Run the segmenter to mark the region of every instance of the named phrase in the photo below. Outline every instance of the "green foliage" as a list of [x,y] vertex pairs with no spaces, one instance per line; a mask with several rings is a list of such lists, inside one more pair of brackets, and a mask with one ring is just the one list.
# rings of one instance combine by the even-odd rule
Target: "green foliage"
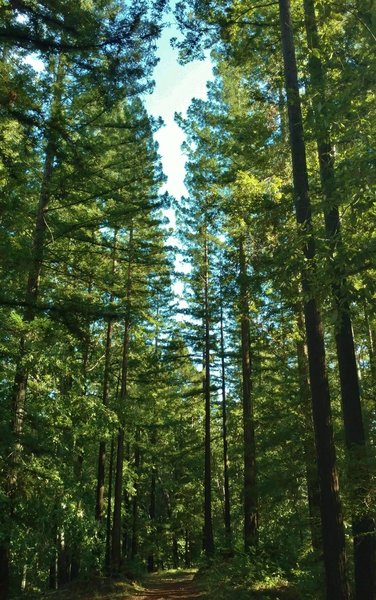
[[227,600],[238,598],[244,600],[251,598],[277,598],[296,599],[308,597],[299,595],[296,587],[288,582],[279,571],[279,567],[271,562],[262,554],[258,553],[252,556],[239,554],[223,563],[222,558],[206,569],[200,571],[197,577],[198,584],[205,592],[208,598],[217,598]]
[[[204,589],[214,598],[320,598],[323,588],[322,564],[312,549],[312,516],[309,511],[309,486],[314,459],[310,410],[304,402],[297,344],[304,341],[297,319],[301,306],[300,273],[305,260],[300,250],[306,233],[294,225],[289,152],[276,3],[183,0],[176,3],[176,17],[185,37],[178,42],[183,62],[211,47],[216,76],[205,100],[194,100],[185,116],[176,117],[186,136],[188,198],[175,200],[179,253],[189,267],[183,277],[185,307],[178,306],[172,292],[174,251],[167,246],[163,212],[168,200],[158,194],[164,178],[153,134],[160,125],[147,115],[140,94],[149,89],[165,1],[124,3],[119,0],[47,2],[2,2],[0,78],[0,247],[2,274],[0,297],[0,471],[0,550],[10,551],[12,596],[37,597],[49,588],[69,586],[70,597],[120,597],[134,588],[102,580],[112,524],[95,518],[99,442],[106,445],[104,511],[113,507],[117,433],[124,426],[123,508],[123,575],[137,579],[147,570],[202,564],[204,440],[203,351],[208,341],[210,359],[212,502],[214,533],[218,556],[198,577]],[[374,19],[365,1],[352,6],[316,1],[320,48],[308,49],[301,2],[291,1],[299,66],[317,258],[309,273],[314,293],[322,305],[337,450],[349,548],[350,516],[362,514],[365,502],[373,515],[375,481],[363,494],[368,472],[374,473],[376,356],[375,219],[375,154],[373,148],[375,105]],[[339,272],[346,281],[346,297],[354,327],[364,415],[371,447],[345,455],[334,334],[342,316],[332,300],[332,289]],[[252,395],[256,441],[259,544],[249,555],[243,555],[243,478],[242,377],[240,329],[244,299],[239,293],[239,241],[244,242],[252,363]],[[335,152],[335,195],[341,219],[341,243],[334,248],[325,231],[322,214],[329,207],[321,188],[315,134],[328,129]],[[226,537],[223,515],[223,374],[225,381],[232,538]],[[322,61],[326,82],[319,99],[312,84],[308,61]],[[121,395],[121,376],[124,366],[124,334],[129,326],[126,393]],[[96,575],[89,590],[71,582],[78,574],[86,582]],[[28,65],[30,57],[41,60],[41,70]],[[205,340],[202,322],[209,320],[209,337]],[[347,476],[358,464],[357,479]]]

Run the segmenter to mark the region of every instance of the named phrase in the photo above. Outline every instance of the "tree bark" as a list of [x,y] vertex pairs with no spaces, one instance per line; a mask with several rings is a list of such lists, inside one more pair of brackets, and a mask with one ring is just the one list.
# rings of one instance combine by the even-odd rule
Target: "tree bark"
[[227,427],[227,412],[225,362],[225,346],[224,337],[223,314],[223,299],[221,295],[220,318],[220,341],[221,363],[221,382],[222,404],[222,427],[223,449],[223,466],[224,488],[224,518],[225,532],[226,546],[229,551],[232,547],[231,514],[230,501],[229,473],[228,470],[228,450]]
[[214,553],[214,542],[212,522],[212,508],[211,465],[211,409],[210,386],[210,326],[209,303],[209,269],[208,246],[207,237],[205,232],[204,249],[204,271],[203,275],[204,285],[204,343],[203,388],[205,403],[205,449],[204,490],[204,520],[203,543],[203,548],[207,557],[210,558]]
[[304,337],[304,316],[299,308],[298,315],[298,328],[299,338],[297,342],[297,349],[299,384],[300,408],[305,425],[304,446],[309,516],[312,548],[316,552],[318,556],[322,556],[323,549],[322,544],[322,538],[320,524],[320,489],[317,470],[316,459],[316,452],[312,417],[311,398],[309,378],[309,368],[308,363],[307,348]]
[[326,584],[326,593],[328,600],[348,600],[349,596],[346,574],[346,566],[345,543],[337,473],[331,416],[330,396],[326,370],[325,350],[321,318],[313,290],[315,246],[312,227],[306,156],[298,79],[289,0],[279,0],[281,37],[284,67],[285,84],[288,106],[288,114],[292,163],[296,217],[299,229],[304,236],[303,250],[306,266],[302,266],[302,283],[304,302],[304,311],[309,364],[313,419],[315,432],[318,470],[321,493],[321,514]]
[[70,580],[70,567],[71,559],[65,540],[64,528],[58,533],[58,574],[57,572],[58,580],[58,586],[59,588],[67,584]]
[[107,503],[106,528],[106,539],[105,562],[105,566],[106,574],[110,575],[111,567],[111,524],[112,502],[112,495],[113,473],[113,467],[115,448],[114,440],[114,436],[112,436],[111,443],[110,456],[109,467]]
[[50,590],[57,590],[57,546],[58,540],[57,531],[57,527],[55,524],[53,527],[53,547],[50,560],[49,575],[49,582],[48,586]]
[[124,412],[127,401],[128,367],[131,318],[132,261],[133,259],[133,225],[131,225],[129,236],[129,253],[126,288],[126,316],[124,322],[123,345],[120,394],[119,399],[121,415],[117,441],[117,449],[116,470],[114,496],[114,508],[112,534],[112,548],[111,553],[112,571],[116,573],[119,572],[122,563],[121,534],[122,526],[121,511],[123,495],[122,490],[123,484],[124,444],[125,433]]
[[258,502],[256,460],[254,412],[252,396],[250,327],[248,291],[247,264],[243,237],[239,242],[239,298],[241,333],[242,379],[243,424],[244,446],[244,545],[246,553],[258,544]]
[[369,364],[369,369],[373,388],[376,389],[376,330],[372,326],[369,316],[367,304],[364,308],[365,321],[367,336],[367,341]]
[[111,554],[112,560],[112,573],[119,573],[122,561],[121,534],[122,521],[121,516],[123,472],[124,454],[124,428],[122,428],[118,431],[117,442],[116,463],[114,497],[114,507],[112,531],[112,550]]
[[[148,571],[154,573],[155,569],[154,547],[156,540],[155,530],[156,526],[156,470],[154,464],[151,471],[150,494],[149,515],[151,527],[151,534],[150,534],[152,546],[153,548],[148,557]],[[152,432],[150,441],[154,452],[156,448],[157,442],[157,434],[155,428]]]
[[135,492],[133,499],[132,508],[132,530],[131,553],[131,557],[133,560],[138,556],[139,550],[138,512],[139,510],[139,486],[138,479],[140,475],[141,454],[140,453],[140,432],[139,427],[136,431],[136,435],[134,453],[134,462],[136,478],[136,482],[134,486]]
[[184,559],[184,563],[186,568],[191,568],[192,563],[191,559],[191,555],[190,532],[187,528],[185,531],[185,540]]
[[[105,478],[106,444],[102,439],[100,442],[99,449],[97,475],[96,508],[95,515],[97,520],[102,521],[105,515],[104,500]],[[103,381],[102,402],[105,407],[108,405],[109,391],[110,369],[111,347],[113,322],[110,318],[107,325],[105,351],[105,359]],[[113,241],[112,262],[112,278],[115,274],[115,262],[116,242],[117,232],[115,228]],[[112,293],[110,297],[110,303],[113,299]]]
[[342,406],[348,463],[348,473],[355,506],[352,517],[352,525],[354,541],[354,567],[356,596],[357,600],[373,600],[376,595],[376,538],[375,523],[370,513],[366,509],[367,504],[366,500],[371,487],[370,476],[367,469],[366,442],[362,415],[359,380],[348,297],[346,276],[337,255],[342,252],[342,244],[334,165],[334,153],[329,132],[324,69],[319,55],[320,47],[314,0],[304,0],[305,27],[310,55],[308,61],[312,93],[312,103],[315,119],[315,133],[319,160],[321,185],[324,198],[324,211],[325,227],[330,247],[331,285],[337,316],[335,337],[340,380]]
[[[130,557],[131,541],[130,528],[123,527],[123,537],[122,556],[123,560]],[[126,488],[124,490],[124,496],[123,500],[124,506],[124,512],[126,516],[130,514],[131,510],[131,498],[130,494]],[[125,459],[129,464],[130,460],[130,454],[131,450],[129,441],[127,441],[125,455]]]

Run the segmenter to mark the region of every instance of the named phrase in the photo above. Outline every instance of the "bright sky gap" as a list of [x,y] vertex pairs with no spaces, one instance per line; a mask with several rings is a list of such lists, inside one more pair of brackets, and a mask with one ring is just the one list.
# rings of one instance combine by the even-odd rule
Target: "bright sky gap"
[[178,65],[178,51],[170,46],[170,39],[180,34],[173,23],[165,28],[158,44],[158,56],[160,60],[154,72],[154,77],[156,84],[153,94],[145,98],[146,109],[155,117],[162,117],[165,124],[157,133],[155,137],[159,144],[159,152],[161,156],[164,171],[168,178],[167,182],[162,191],[167,191],[177,199],[187,193],[184,183],[185,171],[185,158],[181,150],[181,145],[185,139],[182,131],[174,121],[175,111],[185,114],[193,98],[206,98],[206,84],[208,80],[213,79],[212,66],[209,58],[203,61],[196,60],[186,65]]
[[[213,79],[212,66],[209,57],[202,61],[195,60],[186,65],[179,65],[178,60],[178,51],[172,48],[170,43],[171,37],[179,37],[179,33],[171,15],[168,15],[169,23],[165,28],[158,44],[158,52],[159,62],[154,72],[155,88],[152,94],[145,98],[145,102],[148,112],[156,118],[162,117],[164,124],[154,136],[159,145],[159,152],[167,181],[161,189],[161,193],[167,192],[177,200],[188,193],[184,184],[185,172],[185,156],[180,148],[186,136],[173,119],[176,112],[185,114],[193,98],[207,98],[207,82]],[[189,266],[183,263],[178,253],[176,258],[175,269],[180,272],[189,270]],[[173,208],[166,211],[171,227],[175,228],[175,216]],[[182,281],[177,281],[174,285],[174,292],[181,297],[183,286]],[[171,238],[171,243],[176,243],[177,239]],[[186,304],[180,299],[181,306]]]

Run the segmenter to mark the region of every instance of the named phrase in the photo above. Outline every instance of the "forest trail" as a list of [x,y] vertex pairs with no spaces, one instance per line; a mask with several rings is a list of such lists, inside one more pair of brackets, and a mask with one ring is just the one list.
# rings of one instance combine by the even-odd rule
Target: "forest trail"
[[183,572],[175,573],[151,575],[145,582],[146,589],[133,596],[130,600],[203,600],[203,594],[197,590],[193,581],[194,572]]

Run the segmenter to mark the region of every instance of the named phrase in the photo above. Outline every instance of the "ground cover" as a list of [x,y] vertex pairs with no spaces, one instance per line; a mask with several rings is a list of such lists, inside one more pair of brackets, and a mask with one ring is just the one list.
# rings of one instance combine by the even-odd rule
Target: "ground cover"
[[220,569],[218,565],[213,565],[209,568],[199,571],[192,570],[166,571],[148,575],[139,582],[132,582],[98,577],[89,581],[81,581],[55,592],[49,592],[43,597],[47,600],[209,600],[213,599],[218,600],[299,600],[301,597],[296,588],[283,578],[273,577],[262,581],[234,578],[233,570],[225,565]]

